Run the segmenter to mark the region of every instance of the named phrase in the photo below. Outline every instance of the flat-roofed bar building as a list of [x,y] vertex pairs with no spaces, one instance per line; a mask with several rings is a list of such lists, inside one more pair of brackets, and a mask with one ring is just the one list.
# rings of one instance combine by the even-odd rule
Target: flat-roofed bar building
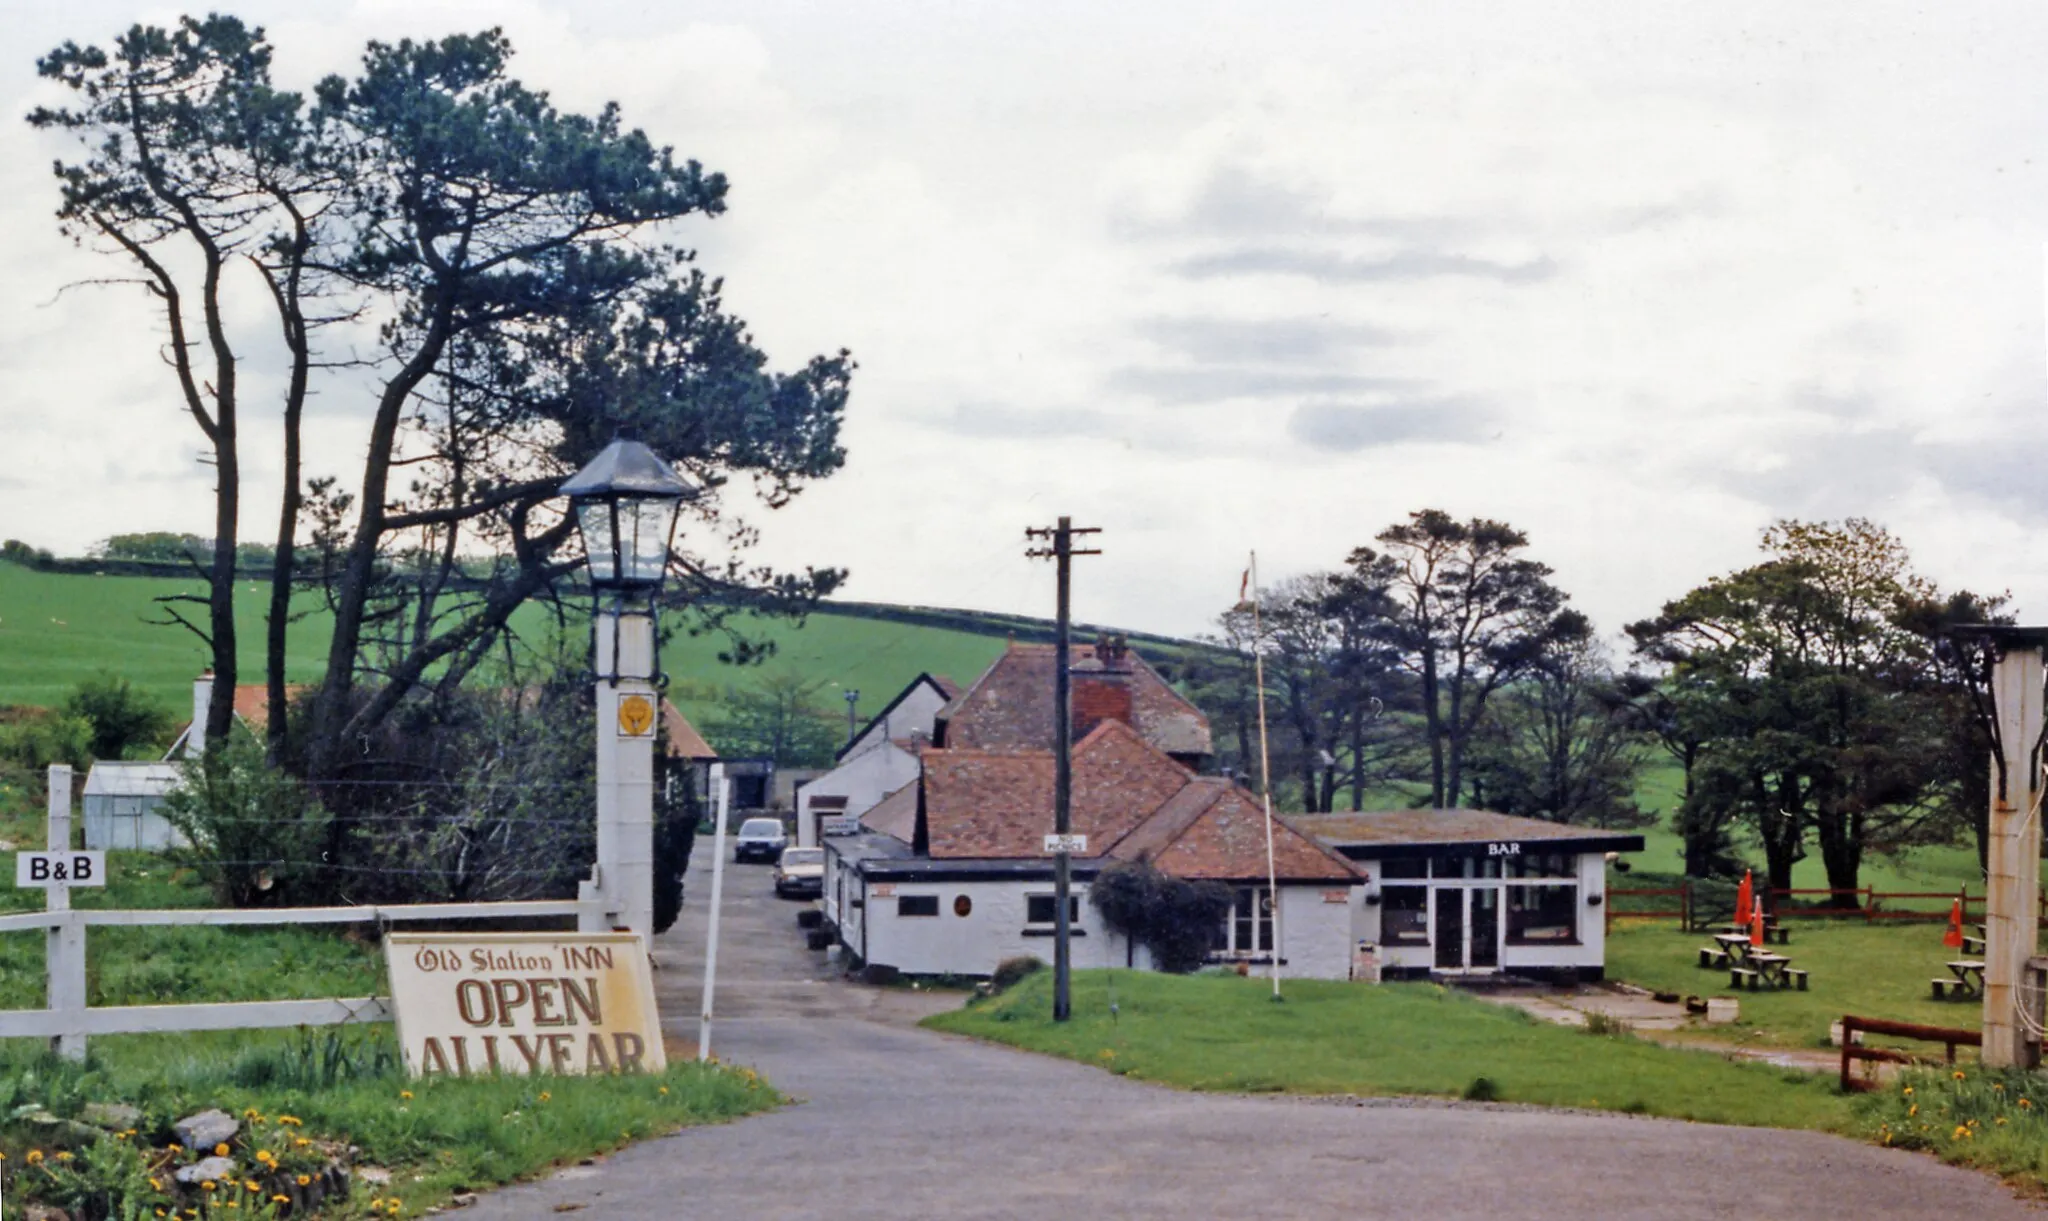
[[1359,963],[1390,978],[1507,973],[1593,980],[1604,977],[1605,864],[1608,853],[1642,851],[1643,836],[1468,809],[1421,810],[1290,816],[1289,823],[1350,859],[1368,878],[1356,928]]

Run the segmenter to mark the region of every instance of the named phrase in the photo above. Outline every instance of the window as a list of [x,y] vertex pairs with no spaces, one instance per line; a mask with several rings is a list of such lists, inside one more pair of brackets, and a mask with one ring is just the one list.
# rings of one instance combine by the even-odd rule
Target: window
[[[1052,894],[1027,894],[1027,925],[1055,925],[1057,915],[1056,896]],[[1071,927],[1079,923],[1079,896],[1069,895],[1068,921]]]
[[1225,919],[1215,947],[1217,953],[1228,956],[1249,956],[1261,953],[1271,954],[1273,947],[1273,905],[1270,892],[1260,887],[1240,887],[1235,891],[1231,908]]
[[1570,854],[1552,852],[1532,854],[1511,859],[1508,877],[1513,878],[1572,878],[1576,876],[1576,858]]
[[938,913],[938,895],[904,895],[897,899],[897,913],[899,917],[936,917]]
[[1386,886],[1381,893],[1381,942],[1387,945],[1427,945],[1430,941],[1427,919],[1428,911],[1428,888],[1420,886]]
[[1384,860],[1381,864],[1382,876],[1386,879],[1421,879],[1427,876],[1427,860],[1420,858]]
[[1441,879],[1497,878],[1501,876],[1502,864],[1499,859],[1487,857],[1469,857],[1439,857],[1432,860],[1432,876]]
[[1577,944],[1578,888],[1575,884],[1559,885],[1531,885],[1507,887],[1508,905],[1506,939],[1509,944],[1522,945]]

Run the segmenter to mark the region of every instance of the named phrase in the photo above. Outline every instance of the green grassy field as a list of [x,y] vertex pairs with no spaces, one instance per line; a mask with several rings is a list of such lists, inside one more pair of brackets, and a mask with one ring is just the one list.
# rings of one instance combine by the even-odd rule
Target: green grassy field
[[1854,1126],[1853,1103],[1816,1075],[1733,1062],[1723,1057],[1541,1023],[1521,1013],[1424,983],[1366,987],[1340,982],[1290,981],[1285,1004],[1273,1004],[1265,981],[1227,976],[1176,977],[1142,972],[1082,971],[1074,975],[1072,1020],[1055,1025],[1050,1018],[1050,972],[1040,972],[997,998],[928,1019],[925,1025],[1087,1062],[1116,1073],[1197,1090],[1471,1097],[1759,1126],[1848,1131]]
[[[1700,1028],[1698,1037],[1724,1042],[1779,1047],[1826,1047],[1829,1024],[1848,1013],[1940,1026],[1974,1028],[1981,1020],[1981,1006],[1974,1002],[1933,1001],[1928,980],[1949,974],[1944,964],[1961,953],[1942,946],[1942,925],[1795,921],[1789,945],[1772,948],[1791,957],[1793,967],[1809,970],[1809,990],[1739,992],[1741,1019],[1734,1025]],[[1711,941],[1706,935],[1677,932],[1670,923],[1619,922],[1607,939],[1607,975],[1657,991],[1704,995],[1739,995],[1728,988],[1728,971],[1698,968],[1696,950]]]
[[[52,574],[0,562],[0,705],[60,705],[77,681],[103,668],[123,676],[168,707],[181,722],[189,714],[192,680],[208,663],[200,640],[180,627],[161,625],[162,611],[153,598],[202,590],[198,580]],[[828,713],[842,713],[844,689],[861,691],[860,715],[874,713],[922,671],[945,674],[964,684],[973,680],[1005,647],[1000,636],[820,613],[800,627],[783,620],[750,620],[747,632],[776,642],[776,655],[758,667],[735,667],[718,661],[718,652],[729,646],[722,635],[691,636],[678,629],[662,653],[662,664],[672,678],[671,694],[686,715],[700,722],[715,708],[725,686],[748,686],[769,673],[789,673],[821,685],[818,701]],[[245,582],[237,587],[238,651],[244,681],[261,681],[268,586]],[[291,627],[288,673],[293,682],[314,681],[323,665],[328,621],[316,611]],[[543,644],[553,630],[540,608],[527,608],[514,624],[531,641]]]

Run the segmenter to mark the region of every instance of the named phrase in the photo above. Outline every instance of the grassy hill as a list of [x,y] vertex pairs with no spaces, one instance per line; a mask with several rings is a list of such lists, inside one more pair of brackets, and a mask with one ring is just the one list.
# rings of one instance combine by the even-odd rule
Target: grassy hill
[[[842,690],[860,691],[859,715],[870,715],[923,670],[969,682],[991,662],[1012,632],[1020,639],[1044,638],[1050,631],[1045,620],[962,611],[852,603],[825,608],[800,627],[783,620],[752,620],[746,630],[777,642],[776,655],[758,667],[736,667],[717,660],[727,641],[721,634],[692,637],[679,630],[661,655],[675,700],[695,720],[709,712],[727,685],[747,686],[766,674],[788,673],[823,684],[819,701],[832,712],[843,712]],[[191,680],[207,665],[208,653],[197,637],[180,627],[163,625],[164,609],[156,598],[203,592],[203,582],[190,578],[52,573],[0,562],[0,706],[60,704],[78,680],[102,668],[124,676],[183,716],[189,707]],[[238,586],[239,651],[244,681],[260,681],[268,585],[251,581]],[[305,601],[306,617],[292,626],[288,671],[292,681],[314,681],[323,662],[329,622],[314,600]],[[544,641],[554,629],[537,608],[514,619],[529,639]],[[1169,649],[1178,641],[1134,634],[1140,644]],[[187,617],[203,617],[203,606],[184,606]]]

